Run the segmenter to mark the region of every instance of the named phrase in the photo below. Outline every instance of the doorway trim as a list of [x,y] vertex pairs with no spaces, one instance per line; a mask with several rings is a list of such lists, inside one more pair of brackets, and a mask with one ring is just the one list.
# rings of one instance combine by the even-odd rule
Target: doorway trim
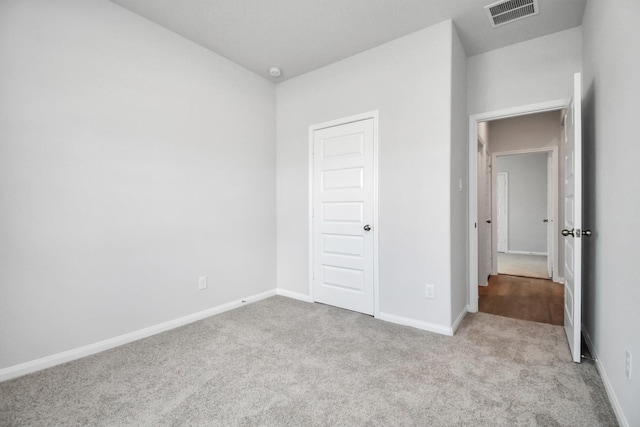
[[469,120],[468,158],[469,178],[469,209],[468,239],[469,245],[468,251],[469,261],[469,291],[468,312],[478,312],[478,286],[477,282],[478,274],[478,219],[477,214],[478,210],[477,171],[477,152],[478,124],[481,122],[536,113],[564,109],[569,101],[568,97],[549,101],[470,115]]
[[309,252],[309,290],[310,300],[315,302],[313,289],[314,273],[314,224],[313,211],[314,201],[313,197],[314,191],[313,185],[314,179],[314,131],[369,119],[373,120],[373,221],[372,225],[373,237],[373,281],[374,303],[374,317],[379,317],[379,274],[378,217],[379,184],[378,173],[378,165],[379,113],[377,109],[372,111],[336,119],[329,121],[316,124],[309,126],[308,157],[308,168],[309,172],[308,181],[308,208]]

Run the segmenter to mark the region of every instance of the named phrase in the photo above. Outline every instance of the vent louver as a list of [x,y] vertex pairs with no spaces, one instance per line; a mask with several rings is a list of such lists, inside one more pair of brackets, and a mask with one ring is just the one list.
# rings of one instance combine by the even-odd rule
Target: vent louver
[[539,12],[538,0],[508,0],[497,2],[484,7],[491,21],[492,28],[531,16],[537,15]]

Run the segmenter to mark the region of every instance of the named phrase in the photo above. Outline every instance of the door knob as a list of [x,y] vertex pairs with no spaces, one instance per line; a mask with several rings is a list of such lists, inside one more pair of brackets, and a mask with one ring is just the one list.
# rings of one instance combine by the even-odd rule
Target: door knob
[[561,232],[562,235],[566,237],[570,235],[574,237],[575,237],[574,229],[573,229],[570,231],[566,229],[563,229]]
[[581,234],[584,236],[588,237],[592,235],[592,234],[591,230],[583,230]]
[[368,225],[366,225],[362,228],[366,231],[370,231],[371,229],[370,225],[366,224]]
[[491,220],[486,220],[486,223],[491,224]]
[[543,219],[543,223],[547,223],[550,221],[547,219]]

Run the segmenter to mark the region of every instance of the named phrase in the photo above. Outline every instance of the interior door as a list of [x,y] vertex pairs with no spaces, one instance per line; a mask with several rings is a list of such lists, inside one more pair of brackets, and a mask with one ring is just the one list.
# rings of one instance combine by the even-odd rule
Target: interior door
[[485,184],[484,202],[485,210],[485,219],[486,233],[484,241],[484,248],[486,255],[485,265],[486,265],[486,278],[488,284],[488,276],[492,273],[493,261],[492,238],[492,196],[492,175],[491,154],[485,149],[485,172],[484,176]]
[[367,119],[313,131],[313,296],[315,301],[367,314],[374,315],[374,241],[373,236],[374,202],[374,119]]
[[581,333],[582,249],[582,145],[581,128],[581,73],[575,73],[573,95],[565,113],[564,170],[564,228],[562,232],[564,239],[564,270],[565,282],[564,327],[574,362],[579,363],[581,358]]
[[500,172],[496,174],[497,178],[497,186],[496,190],[497,204],[497,251],[499,252],[506,253],[508,249],[508,173],[504,172]]
[[491,233],[490,180],[490,158],[483,143],[479,140],[478,145],[478,197],[480,201],[478,204],[478,237],[479,241],[478,262],[478,285],[483,286],[488,285],[488,277],[491,271]]

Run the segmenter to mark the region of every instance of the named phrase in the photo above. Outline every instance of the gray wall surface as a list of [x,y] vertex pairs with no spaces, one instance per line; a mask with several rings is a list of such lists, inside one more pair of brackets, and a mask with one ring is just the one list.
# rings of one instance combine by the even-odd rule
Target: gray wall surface
[[[459,235],[452,244],[451,223],[460,221],[460,212],[451,213],[452,203],[464,212],[466,208],[464,194],[456,190],[456,199],[452,201],[451,180],[458,182],[459,175],[452,175],[452,157],[459,163],[461,155],[452,146],[452,115],[456,114],[456,126],[462,126],[458,117],[463,93],[452,94],[453,60],[458,67],[464,66],[459,49],[454,47],[454,27],[451,21],[446,21],[322,68],[277,84],[277,171],[276,175],[277,213],[277,288],[300,295],[309,295],[308,146],[308,127],[312,125],[378,109],[380,118],[379,185],[379,299],[382,316],[394,316],[444,328],[451,325],[452,286],[464,286],[465,282],[452,284],[451,253],[456,247],[463,254]],[[424,299],[424,284],[433,284],[436,289],[436,299]],[[456,132],[457,144],[464,144]],[[437,183],[437,185],[417,185],[417,183]],[[378,66],[386,61],[390,66]]]
[[517,251],[543,253],[547,253],[547,225],[543,221],[547,216],[547,153],[532,153],[497,157],[497,172],[508,172],[508,251]]
[[[0,369],[103,341],[264,292],[275,288],[275,86],[270,82],[189,41],[110,2],[92,0],[32,1],[0,1],[0,249]],[[198,291],[198,276],[208,276],[209,290]]]
[[[640,322],[638,272],[638,255],[640,251],[640,229],[635,226],[640,212],[640,175],[637,164],[640,157],[637,124],[640,113],[640,57],[637,46],[640,46],[640,2],[629,0],[614,2],[603,0],[588,0],[582,28],[584,38],[583,111],[584,178],[585,182],[584,207],[584,228],[590,228],[594,234],[583,242],[583,320],[585,335],[592,343],[593,356],[597,358],[599,369],[617,403],[614,407],[626,418],[619,425],[640,426]],[[631,380],[625,376],[625,353],[627,349],[632,355]]]

